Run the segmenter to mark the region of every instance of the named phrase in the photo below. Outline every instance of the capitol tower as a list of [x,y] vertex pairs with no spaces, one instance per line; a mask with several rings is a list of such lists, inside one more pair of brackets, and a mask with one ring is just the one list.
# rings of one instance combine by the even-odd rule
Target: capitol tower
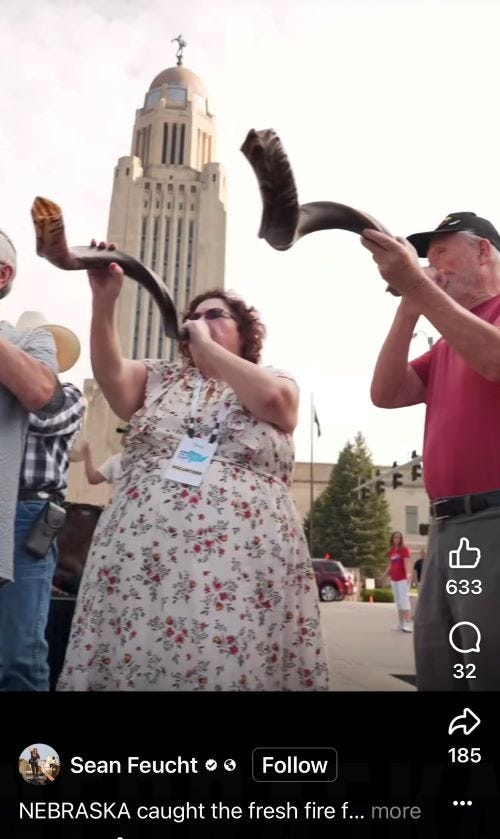
[[[224,287],[226,219],[226,179],[224,169],[216,160],[216,127],[206,87],[200,78],[183,65],[183,49],[186,45],[179,35],[176,66],[164,70],[155,77],[146,93],[143,105],[135,114],[130,155],[119,158],[114,173],[107,238],[121,250],[137,258],[155,272],[165,283],[181,317],[189,300],[199,293],[212,287]],[[164,336],[159,310],[151,296],[133,280],[125,279],[118,303],[118,329],[121,348],[125,358],[176,358],[177,344]],[[96,465],[120,448],[120,438],[116,431],[117,425],[122,424],[110,410],[94,380],[85,380],[84,389],[88,404],[85,433],[91,444]],[[90,487],[86,481],[82,464],[71,464],[68,499],[76,502],[105,503],[112,489],[106,484]]]

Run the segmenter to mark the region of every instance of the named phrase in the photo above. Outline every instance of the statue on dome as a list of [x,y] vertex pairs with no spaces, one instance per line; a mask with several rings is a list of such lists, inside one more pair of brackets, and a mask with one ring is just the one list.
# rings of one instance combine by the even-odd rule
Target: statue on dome
[[182,34],[171,40],[171,42],[178,42],[178,48],[176,54],[177,62],[177,66],[182,66],[183,50],[187,45],[187,42],[183,41]]

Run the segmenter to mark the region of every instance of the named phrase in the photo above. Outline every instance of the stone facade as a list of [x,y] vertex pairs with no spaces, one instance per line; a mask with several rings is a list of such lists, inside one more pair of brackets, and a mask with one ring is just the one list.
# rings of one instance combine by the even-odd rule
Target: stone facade
[[[426,547],[428,537],[420,535],[418,531],[419,525],[429,523],[429,500],[421,478],[412,483],[411,478],[411,470],[408,466],[399,468],[403,475],[403,484],[396,489],[392,488],[390,476],[386,479],[386,490],[385,494],[389,507],[391,522],[391,530],[396,531],[401,531],[414,559],[418,556],[419,548]],[[311,468],[309,462],[296,462],[292,492],[302,520],[310,510],[311,488]],[[313,495],[315,500],[325,490],[335,464],[315,463],[313,469]],[[382,473],[392,467],[378,466]]]
[[[201,292],[212,287],[224,287],[226,224],[226,176],[223,168],[216,160],[216,126],[205,86],[195,74],[182,66],[166,69],[155,78],[146,94],[143,107],[137,111],[132,136],[131,154],[120,158],[115,168],[108,227],[108,241],[115,242],[120,249],[141,260],[161,278],[169,290],[181,315],[188,301]],[[117,317],[119,337],[123,355],[127,358],[176,358],[177,346],[163,335],[159,311],[151,296],[138,284],[126,278],[119,300]],[[115,430],[122,422],[110,411],[94,380],[85,380],[84,389],[88,401],[86,431],[97,465],[120,449],[120,437]],[[70,466],[68,500],[88,503],[106,503],[112,489],[106,484],[91,487],[87,484],[82,463]]]

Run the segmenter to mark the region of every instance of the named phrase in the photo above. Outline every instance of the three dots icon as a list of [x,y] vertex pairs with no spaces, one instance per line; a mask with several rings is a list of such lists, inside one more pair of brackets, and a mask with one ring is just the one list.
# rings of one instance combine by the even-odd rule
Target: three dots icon
[[472,806],[472,801],[470,800],[464,801],[466,800],[455,800],[452,802],[454,807],[455,806]]

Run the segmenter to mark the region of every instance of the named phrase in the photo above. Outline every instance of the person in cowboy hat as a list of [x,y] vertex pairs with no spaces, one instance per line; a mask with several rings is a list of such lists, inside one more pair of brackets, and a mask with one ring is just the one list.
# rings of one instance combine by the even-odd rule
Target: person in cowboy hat
[[[63,401],[56,413],[48,413],[44,408],[30,413],[26,443],[21,470],[15,524],[14,583],[0,590],[0,691],[49,691],[48,645],[45,636],[48,618],[52,581],[57,562],[57,533],[63,523],[65,513],[62,507],[67,487],[66,477],[72,445],[81,430],[84,408],[84,400],[81,391],[71,383],[61,383]],[[51,334],[55,342],[59,372],[63,373],[75,364],[80,354],[80,343],[76,335],[67,328],[49,323],[40,312],[25,312],[15,327],[22,332],[36,333],[43,330]],[[45,539],[48,524],[50,536]]]
[[[60,399],[55,348],[52,336],[46,332],[20,332],[6,321],[0,319],[0,507],[2,514],[0,521],[0,587],[13,580],[14,524],[18,480],[27,428],[29,411],[43,408],[57,410]],[[13,244],[7,234],[0,230],[0,299],[4,298],[11,290],[16,275],[17,255]]]

